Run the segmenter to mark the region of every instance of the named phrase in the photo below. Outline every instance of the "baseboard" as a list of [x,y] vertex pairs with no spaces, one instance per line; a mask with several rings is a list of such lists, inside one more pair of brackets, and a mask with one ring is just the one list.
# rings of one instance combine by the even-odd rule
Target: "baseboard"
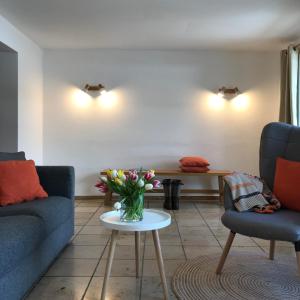
[[106,197],[104,195],[101,195],[97,196],[75,196],[75,200],[102,200]]

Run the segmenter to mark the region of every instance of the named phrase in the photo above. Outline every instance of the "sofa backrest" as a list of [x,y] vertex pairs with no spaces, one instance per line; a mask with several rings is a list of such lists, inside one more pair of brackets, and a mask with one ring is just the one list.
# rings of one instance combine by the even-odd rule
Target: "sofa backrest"
[[21,151],[19,152],[13,152],[15,153],[7,152],[0,152],[0,161],[17,160],[26,160],[25,156],[25,152]]
[[300,127],[293,126],[285,123],[275,122],[269,124],[265,126],[262,132],[260,146],[260,175],[267,183],[270,188],[273,189],[274,180],[276,165],[276,161],[277,157],[281,157],[289,160],[296,161],[300,162]]

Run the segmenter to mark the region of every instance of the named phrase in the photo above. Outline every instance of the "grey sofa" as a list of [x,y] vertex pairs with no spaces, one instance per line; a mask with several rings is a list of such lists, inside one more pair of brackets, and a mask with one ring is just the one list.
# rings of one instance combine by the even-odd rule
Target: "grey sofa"
[[[34,284],[47,269],[51,263],[69,241],[73,234],[74,230],[74,171],[73,167],[37,167],[37,171],[42,185],[49,195],[49,197],[19,204],[0,207],[0,300],[13,300],[22,299]],[[8,160],[25,159],[24,153],[20,152],[15,154],[0,153],[0,160]]]
[[[234,207],[230,189],[225,183],[225,193],[224,198],[225,212],[222,217],[222,222],[230,231],[230,233],[218,266],[216,271],[217,275],[221,273],[223,267],[236,233],[252,237],[262,238],[260,239],[270,240],[270,249],[269,258],[274,260],[275,240],[292,242],[295,246],[298,266],[300,272],[300,212],[293,211],[283,208],[273,214],[256,214],[252,212],[237,212]],[[276,161],[277,157],[282,157],[294,161],[300,161],[300,127],[293,126],[283,123],[270,123],[264,127],[261,137],[260,150],[260,175],[267,183],[270,188],[273,189]]]

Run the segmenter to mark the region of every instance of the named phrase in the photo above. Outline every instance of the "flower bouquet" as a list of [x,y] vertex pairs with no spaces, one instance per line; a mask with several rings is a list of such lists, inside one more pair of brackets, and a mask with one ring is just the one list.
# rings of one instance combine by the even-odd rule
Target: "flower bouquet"
[[144,200],[144,193],[155,188],[159,187],[160,181],[155,178],[155,174],[154,170],[143,171],[131,170],[125,174],[123,170],[119,170],[108,170],[106,173],[107,177],[100,177],[100,179],[95,186],[101,192],[105,193],[109,191],[109,190],[116,193],[120,195],[120,202],[116,202],[114,205],[114,209],[120,210],[121,215],[120,216],[121,221],[128,222],[134,222],[143,220]]

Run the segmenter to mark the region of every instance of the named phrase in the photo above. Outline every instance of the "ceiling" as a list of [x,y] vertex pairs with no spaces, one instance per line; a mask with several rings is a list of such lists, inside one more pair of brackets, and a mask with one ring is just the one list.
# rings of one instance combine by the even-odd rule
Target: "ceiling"
[[127,49],[213,49],[254,49],[258,50],[271,49],[279,49],[292,42],[300,41],[300,0],[25,0],[0,0],[0,14],[24,33],[44,48],[104,48]]

